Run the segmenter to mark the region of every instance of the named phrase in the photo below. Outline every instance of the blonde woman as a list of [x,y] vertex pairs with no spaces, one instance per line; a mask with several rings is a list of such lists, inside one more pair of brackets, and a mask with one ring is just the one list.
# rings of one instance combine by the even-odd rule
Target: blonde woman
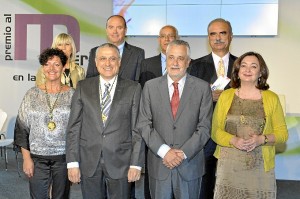
[[[71,35],[64,33],[60,33],[62,34],[57,35],[54,39],[51,47],[60,49],[65,53],[68,58],[67,62],[65,66],[65,70],[61,76],[61,80],[62,84],[64,84],[74,88],[76,88],[77,82],[85,78],[85,72],[83,68],[75,63],[76,53],[76,47],[73,39]],[[42,67],[40,67],[36,76],[36,84],[37,86],[43,84],[45,84],[45,76],[43,72]]]

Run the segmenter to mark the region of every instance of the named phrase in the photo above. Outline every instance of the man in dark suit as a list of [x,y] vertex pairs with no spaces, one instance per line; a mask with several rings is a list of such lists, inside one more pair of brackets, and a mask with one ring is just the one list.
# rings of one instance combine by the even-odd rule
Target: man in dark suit
[[208,83],[198,78],[191,76],[186,73],[190,60],[190,48],[187,42],[180,40],[175,40],[168,45],[167,50],[167,75],[147,81],[143,89],[140,106],[140,110],[137,127],[149,149],[148,152],[148,166],[151,197],[156,199],[187,198],[198,198],[200,194],[201,179],[204,172],[204,157],[203,148],[210,136],[212,112],[212,99],[210,87]]
[[149,80],[154,78],[159,77],[166,73],[166,49],[169,43],[177,39],[179,39],[178,32],[178,31],[175,27],[170,25],[163,26],[160,30],[158,38],[158,42],[160,46],[161,52],[160,54],[146,59],[142,61],[141,68],[141,72],[140,76],[139,81],[143,89],[145,82]]
[[[138,47],[128,44],[125,40],[127,29],[126,21],[122,16],[118,15],[113,15],[107,19],[106,25],[106,29],[107,39],[109,43],[116,45],[119,49],[121,57],[121,64],[120,69],[118,75],[124,79],[130,79],[134,81],[138,81],[140,73],[141,62],[145,59],[145,54],[144,50]],[[87,78],[92,77],[99,75],[98,71],[95,64],[95,52],[97,48],[96,46],[90,50],[88,67],[86,76]]]
[[[233,34],[232,33],[232,28],[230,22],[220,18],[217,18],[210,22],[207,29],[208,33],[208,38],[212,51],[210,54],[200,58],[193,61],[190,68],[190,74],[204,80],[212,85],[216,81],[220,75],[227,76],[230,80],[233,64],[233,63],[237,57],[229,53],[229,49]],[[216,146],[216,144],[210,139],[204,149],[206,161],[206,173],[203,177],[201,189],[201,194],[200,199],[212,199],[215,182],[215,175],[216,165],[217,159],[213,156]],[[214,108],[219,97],[223,90],[212,90],[214,104]],[[217,74],[220,68],[218,63],[222,61],[223,63],[223,74]],[[229,88],[229,83],[225,88],[225,89]]]
[[141,88],[139,84],[130,80],[126,80],[118,76],[120,61],[119,50],[114,44],[106,43],[97,48],[95,62],[100,76],[89,78],[79,82],[72,99],[71,110],[67,131],[67,148],[66,154],[69,180],[74,183],[81,182],[82,195],[84,199],[95,199],[104,198],[107,190],[107,197],[110,199],[125,199],[129,198],[130,192],[130,186],[129,182],[134,182],[140,178],[141,168],[144,163],[144,155],[143,144],[141,136],[133,131],[136,123],[139,107]]

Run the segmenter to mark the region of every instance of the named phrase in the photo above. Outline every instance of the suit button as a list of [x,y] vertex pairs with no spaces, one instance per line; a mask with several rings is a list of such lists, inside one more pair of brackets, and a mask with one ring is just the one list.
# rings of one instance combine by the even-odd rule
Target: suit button
[[174,125],[173,127],[174,131],[176,128]]
[[107,136],[103,135],[103,139],[104,138]]

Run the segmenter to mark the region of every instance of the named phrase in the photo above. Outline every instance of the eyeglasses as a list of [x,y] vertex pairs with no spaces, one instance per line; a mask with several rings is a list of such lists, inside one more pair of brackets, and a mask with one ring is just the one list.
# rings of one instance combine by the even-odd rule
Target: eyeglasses
[[177,37],[174,35],[160,35],[159,37],[162,39],[174,39]]
[[119,57],[113,57],[115,56],[111,57],[103,57],[105,56],[97,58],[96,57],[97,60],[103,63],[107,62],[108,61],[111,63],[116,63],[119,59]]

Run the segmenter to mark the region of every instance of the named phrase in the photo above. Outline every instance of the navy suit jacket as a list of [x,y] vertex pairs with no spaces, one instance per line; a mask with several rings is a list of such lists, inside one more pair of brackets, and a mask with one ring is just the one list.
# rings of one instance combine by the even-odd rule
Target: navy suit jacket
[[[143,49],[129,44],[126,41],[125,43],[122,56],[120,69],[118,75],[124,79],[129,79],[134,81],[138,81],[140,73],[140,69],[142,60],[144,60],[145,56],[145,53]],[[87,78],[92,77],[99,75],[99,73],[96,67],[95,58],[95,54],[98,47],[99,46],[95,47],[90,50],[88,67],[86,76]]]

